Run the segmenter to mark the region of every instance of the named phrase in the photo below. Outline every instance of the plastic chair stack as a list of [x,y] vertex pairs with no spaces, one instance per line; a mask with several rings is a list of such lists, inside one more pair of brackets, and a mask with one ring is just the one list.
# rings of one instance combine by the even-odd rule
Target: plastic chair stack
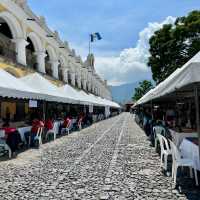
[[157,134],[158,139],[160,144],[161,150],[161,167],[165,168],[163,169],[167,171],[168,162],[168,158],[171,154],[172,156],[171,148],[170,150],[168,142],[166,138],[160,134]]

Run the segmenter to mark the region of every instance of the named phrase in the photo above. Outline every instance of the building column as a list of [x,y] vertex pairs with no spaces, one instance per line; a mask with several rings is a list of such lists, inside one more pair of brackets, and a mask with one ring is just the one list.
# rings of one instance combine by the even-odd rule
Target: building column
[[42,52],[35,52],[35,54],[37,58],[37,62],[38,66],[36,67],[38,67],[38,71],[42,73],[46,73],[45,66],[45,57],[47,56],[46,53],[41,51]]
[[53,77],[57,79],[59,78],[58,73],[58,69],[59,63],[56,59],[56,61],[50,61],[53,73]]
[[67,84],[68,82],[68,70],[69,72],[68,68],[64,67],[63,70],[63,74],[64,80]]
[[74,87],[75,85],[75,72],[70,72],[71,78],[71,83]]
[[91,92],[92,85],[90,81],[88,81],[88,92]]
[[82,84],[83,82],[83,89],[86,90],[86,86],[87,82],[84,78]]
[[81,89],[81,73],[79,72],[76,73],[77,78],[78,88]]
[[18,38],[11,40],[15,43],[16,53],[17,53],[16,58],[17,62],[21,64],[26,66],[27,65],[26,58],[26,47],[28,44],[28,42],[23,38]]

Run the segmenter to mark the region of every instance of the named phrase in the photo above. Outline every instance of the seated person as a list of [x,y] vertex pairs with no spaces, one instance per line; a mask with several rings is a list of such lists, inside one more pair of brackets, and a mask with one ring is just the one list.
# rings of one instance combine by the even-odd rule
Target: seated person
[[64,118],[64,121],[62,125],[60,127],[60,132],[59,130],[60,134],[62,134],[62,129],[66,128],[70,128],[69,127],[72,121],[71,117],[67,116]]
[[81,125],[82,126],[83,126],[85,122],[85,119],[86,117],[84,113],[80,113],[77,120],[77,128],[79,128],[80,123]]
[[[31,133],[30,131],[30,133],[26,133],[25,135],[26,143],[32,147],[34,146],[34,140],[37,135],[38,129],[42,127],[44,127],[44,122],[40,119],[41,120],[35,119],[34,119],[32,123]],[[29,142],[29,138],[30,136],[30,140]],[[30,145],[29,143],[30,141]]]
[[5,132],[6,140],[7,145],[9,146],[11,150],[13,155],[16,155],[16,150],[18,150],[23,143],[22,142],[21,137],[19,133],[16,128],[11,128],[9,123],[10,122],[6,120],[3,125],[2,130],[6,131]]
[[53,120],[54,119],[50,118],[46,120],[44,126],[45,130],[44,128],[43,140],[47,139],[46,138],[47,133],[48,131],[53,129],[54,123],[53,125]]
[[52,118],[49,118],[49,119],[45,121],[45,128],[48,130],[46,131],[51,130],[53,129],[53,122]]
[[75,124],[74,122],[73,127],[75,130],[79,129],[79,128],[80,123],[82,127],[83,126],[83,122],[85,119],[85,114],[84,113],[80,113],[77,118]]

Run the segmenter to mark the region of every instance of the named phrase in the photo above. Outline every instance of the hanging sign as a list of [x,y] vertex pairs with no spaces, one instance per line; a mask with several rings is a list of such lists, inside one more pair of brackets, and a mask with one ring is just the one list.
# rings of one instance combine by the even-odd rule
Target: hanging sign
[[29,100],[29,108],[37,108],[37,101],[35,100]]

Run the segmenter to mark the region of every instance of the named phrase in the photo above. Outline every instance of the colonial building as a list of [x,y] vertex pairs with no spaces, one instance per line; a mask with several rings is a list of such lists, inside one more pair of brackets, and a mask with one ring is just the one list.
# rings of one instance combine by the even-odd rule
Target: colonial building
[[[60,82],[67,83],[75,87],[102,97],[111,100],[111,94],[106,81],[102,80],[96,72],[94,66],[95,60],[93,54],[89,54],[85,62],[82,61],[81,57],[76,54],[75,50],[70,48],[67,41],[63,41],[61,40],[57,31],[53,32],[48,28],[44,17],[38,17],[33,13],[27,4],[27,0],[0,0],[0,61],[7,62],[12,62],[17,67],[26,72],[30,70],[40,72],[46,77],[50,78],[53,80],[59,80]],[[11,70],[6,69],[16,76],[21,76],[22,72],[17,74]]]

